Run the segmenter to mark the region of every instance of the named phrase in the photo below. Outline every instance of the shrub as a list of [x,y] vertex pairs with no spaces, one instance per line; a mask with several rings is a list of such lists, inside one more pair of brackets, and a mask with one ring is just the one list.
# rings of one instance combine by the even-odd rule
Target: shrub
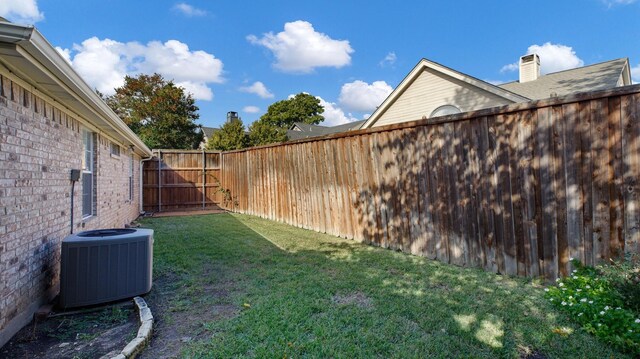
[[624,262],[617,263],[612,261],[611,265],[599,267],[600,271],[604,277],[604,279],[610,283],[623,301],[624,306],[640,314],[640,255],[636,254],[629,254]]
[[572,263],[575,267],[570,276],[557,280],[556,285],[545,289],[547,298],[555,305],[577,322],[588,332],[617,347],[637,354],[640,353],[640,316],[635,306],[639,298],[631,298],[638,290],[637,285],[630,284],[636,277],[631,278],[622,273],[638,273],[633,270],[633,263],[628,261],[624,264],[616,264],[594,268],[582,265],[579,261],[572,259]]

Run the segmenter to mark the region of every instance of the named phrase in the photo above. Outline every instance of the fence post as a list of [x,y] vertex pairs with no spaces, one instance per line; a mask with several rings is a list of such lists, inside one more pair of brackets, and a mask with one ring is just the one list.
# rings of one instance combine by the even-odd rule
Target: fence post
[[206,156],[204,148],[202,151],[202,182],[203,180],[202,187],[202,208],[205,209],[206,193]]
[[162,179],[162,174],[161,170],[162,164],[162,151],[158,149],[158,212],[161,212],[161,199]]

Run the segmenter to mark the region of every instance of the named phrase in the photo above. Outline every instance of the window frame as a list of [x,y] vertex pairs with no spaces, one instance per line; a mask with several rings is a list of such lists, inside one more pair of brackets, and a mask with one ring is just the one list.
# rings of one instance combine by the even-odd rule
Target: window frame
[[[95,202],[96,204],[95,187],[96,182],[95,179],[95,137],[93,132],[87,129],[82,129],[83,156],[82,161],[82,181],[83,185],[82,194],[82,220],[95,216]],[[88,194],[90,197],[90,209],[85,208],[86,203],[85,199]],[[84,180],[87,176],[91,179],[88,181]],[[86,185],[88,183],[91,185],[88,189]]]
[[129,179],[129,201],[133,203],[134,197],[134,168],[135,164],[134,153],[135,152],[131,151],[130,158]]

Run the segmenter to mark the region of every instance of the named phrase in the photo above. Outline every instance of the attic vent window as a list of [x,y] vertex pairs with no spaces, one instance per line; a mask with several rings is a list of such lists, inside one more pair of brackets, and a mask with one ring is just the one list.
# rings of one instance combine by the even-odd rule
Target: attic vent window
[[110,154],[115,157],[119,157],[120,155],[120,147],[119,145],[112,142],[110,144]]
[[429,117],[430,118],[461,113],[461,110],[455,106],[451,105],[444,105],[437,108],[433,111]]

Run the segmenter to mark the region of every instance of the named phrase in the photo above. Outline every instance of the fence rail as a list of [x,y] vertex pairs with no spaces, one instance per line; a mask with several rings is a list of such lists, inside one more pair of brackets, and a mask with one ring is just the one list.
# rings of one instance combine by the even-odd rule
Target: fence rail
[[483,111],[397,125],[226,153],[222,155],[222,186],[230,197],[222,205],[230,210],[252,214],[306,228],[465,266],[473,266],[511,275],[555,277],[568,274],[570,257],[591,264],[629,252],[638,253],[640,238],[640,85],[624,88],[508,106]]
[[215,207],[219,204],[222,198],[219,191],[220,165],[220,153],[209,151],[167,150],[154,150],[154,159],[144,162],[143,169],[143,210],[151,212],[171,211],[189,209]]

